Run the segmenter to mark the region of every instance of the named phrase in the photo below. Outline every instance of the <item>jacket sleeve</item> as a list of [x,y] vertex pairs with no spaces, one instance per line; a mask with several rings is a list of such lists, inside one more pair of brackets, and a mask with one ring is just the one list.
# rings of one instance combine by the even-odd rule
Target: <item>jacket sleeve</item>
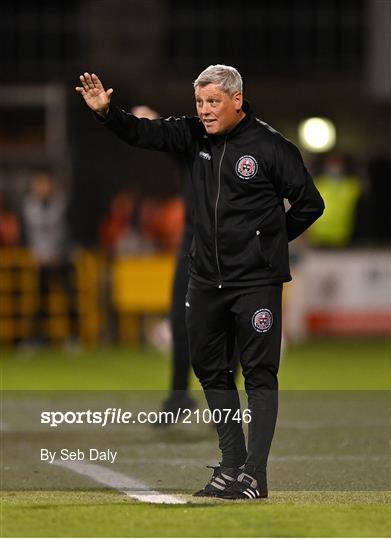
[[108,116],[104,118],[98,114],[94,113],[95,118],[102,124],[124,141],[133,146],[148,149],[183,154],[188,152],[192,143],[192,136],[188,118],[184,117],[180,118],[174,118],[150,120],[143,118],[138,118],[130,113],[128,113],[116,106],[111,105]]
[[273,173],[274,180],[277,191],[280,196],[287,199],[291,206],[286,215],[286,222],[288,241],[291,241],[300,235],[318,219],[322,214],[324,210],[324,202],[303,162],[302,158],[299,151],[296,146],[286,139],[281,138],[275,146],[274,154]]

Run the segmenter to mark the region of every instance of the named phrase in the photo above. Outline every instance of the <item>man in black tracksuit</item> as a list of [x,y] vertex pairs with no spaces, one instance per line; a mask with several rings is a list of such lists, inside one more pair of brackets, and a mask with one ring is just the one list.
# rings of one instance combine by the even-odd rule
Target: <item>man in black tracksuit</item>
[[[257,119],[242,95],[242,80],[236,68],[217,64],[204,70],[194,82],[197,116],[154,120],[139,119],[110,104],[112,89],[106,91],[97,76],[86,73],[80,77],[83,86],[76,89],[104,124],[123,140],[134,146],[182,154],[188,164],[192,180],[194,204],[194,235],[191,250],[190,280],[186,302],[186,314],[191,360],[194,370],[202,385],[210,410],[222,413],[217,425],[222,460],[206,486],[194,495],[238,499],[267,497],[266,465],[276,421],[278,401],[278,373],[281,336],[281,303],[282,283],[290,280],[288,243],[309,227],[323,212],[323,202],[295,146],[265,123]],[[238,392],[228,364],[227,349],[234,335],[238,345],[251,417],[247,447],[237,412],[240,407]],[[285,197],[292,207],[285,213],[283,202]]]

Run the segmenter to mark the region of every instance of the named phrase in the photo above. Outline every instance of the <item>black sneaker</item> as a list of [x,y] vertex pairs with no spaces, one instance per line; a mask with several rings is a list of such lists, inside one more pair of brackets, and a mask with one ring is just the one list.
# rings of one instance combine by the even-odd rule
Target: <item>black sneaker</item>
[[267,488],[262,488],[258,487],[258,483],[256,479],[248,474],[241,472],[235,481],[222,492],[218,496],[225,499],[249,499],[268,498],[268,492]]
[[208,468],[214,469],[213,474],[211,478],[204,488],[194,493],[194,497],[221,497],[223,492],[230,486],[235,483],[236,480],[241,471],[240,469],[236,468],[230,468],[218,466],[214,467],[208,466]]

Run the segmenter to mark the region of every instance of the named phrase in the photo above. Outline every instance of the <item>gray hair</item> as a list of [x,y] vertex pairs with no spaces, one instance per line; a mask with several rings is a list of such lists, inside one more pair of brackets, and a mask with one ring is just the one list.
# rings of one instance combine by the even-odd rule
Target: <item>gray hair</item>
[[203,87],[209,84],[215,84],[220,86],[222,90],[230,95],[232,95],[238,92],[242,93],[243,88],[243,84],[241,75],[234,67],[221,64],[211,65],[201,72],[197,78],[193,83],[193,86],[196,91],[198,87]]

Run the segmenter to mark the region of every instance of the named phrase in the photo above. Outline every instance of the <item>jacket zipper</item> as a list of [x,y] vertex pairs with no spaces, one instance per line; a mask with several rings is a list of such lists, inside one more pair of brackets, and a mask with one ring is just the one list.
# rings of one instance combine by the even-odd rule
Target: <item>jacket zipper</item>
[[218,288],[222,288],[222,278],[220,266],[218,253],[217,238],[217,211],[221,188],[221,167],[225,152],[226,149],[227,139],[225,139],[222,153],[219,164],[218,173],[218,189],[215,206],[215,249],[216,261],[218,273]]

